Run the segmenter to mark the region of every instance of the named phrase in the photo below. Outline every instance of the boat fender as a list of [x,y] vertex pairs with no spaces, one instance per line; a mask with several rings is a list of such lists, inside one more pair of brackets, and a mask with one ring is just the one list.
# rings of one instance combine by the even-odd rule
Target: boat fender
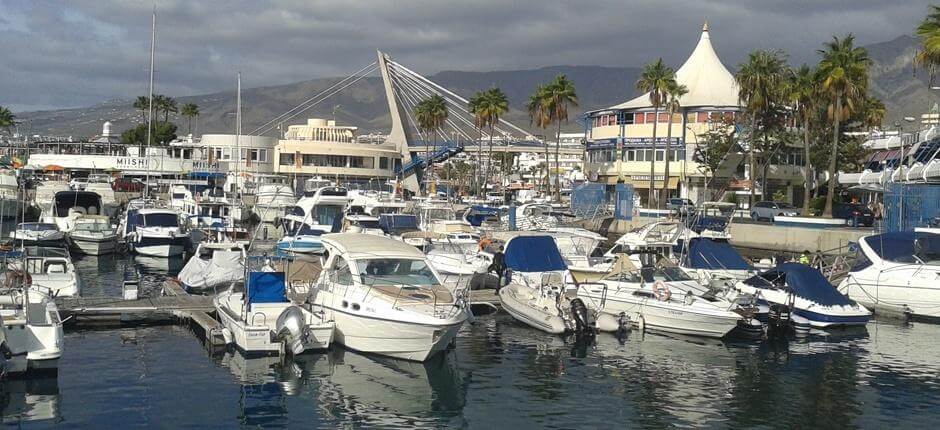
[[221,330],[222,337],[225,343],[225,344],[229,344],[233,343],[234,339],[233,334],[230,329],[226,327]]
[[599,331],[606,332],[617,332],[621,330],[621,323],[618,318],[613,315],[606,313],[601,312],[596,316],[595,323],[596,327]]
[[654,292],[659,301],[668,301],[671,296],[671,292],[667,286],[661,281],[656,281],[654,285]]
[[578,333],[593,332],[593,331],[589,322],[589,314],[586,306],[580,298],[576,298],[570,301],[570,310],[576,324],[576,330]]

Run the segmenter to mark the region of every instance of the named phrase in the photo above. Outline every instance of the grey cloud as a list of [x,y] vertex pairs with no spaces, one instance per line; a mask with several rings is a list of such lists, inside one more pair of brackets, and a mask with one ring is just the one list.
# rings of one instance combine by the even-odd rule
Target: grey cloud
[[[156,72],[158,91],[178,96],[231,89],[235,70],[242,70],[246,86],[272,85],[319,77],[344,75],[372,61],[378,47],[419,72],[430,73],[442,70],[501,70],[563,64],[640,65],[658,56],[675,65],[687,56],[697,40],[703,20],[711,24],[713,43],[728,66],[734,66],[753,48],[779,48],[788,52],[793,63],[816,60],[816,49],[833,35],[856,33],[860,43],[882,42],[910,32],[927,11],[928,0],[889,2],[870,0],[810,1],[730,0],[592,1],[488,0],[457,2],[404,0],[373,1],[291,0],[264,2],[248,0],[207,1],[158,0]],[[0,104],[23,108],[80,106],[114,98],[130,98],[146,92],[151,2],[142,1],[92,0],[34,2],[23,0],[0,0],[0,76]]]

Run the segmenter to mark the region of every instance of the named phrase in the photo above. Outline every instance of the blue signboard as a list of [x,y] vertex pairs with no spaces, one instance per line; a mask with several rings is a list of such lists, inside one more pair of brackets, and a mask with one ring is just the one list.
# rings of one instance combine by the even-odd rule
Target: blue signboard
[[614,218],[621,220],[631,220],[633,212],[634,190],[632,184],[617,184],[615,187],[615,205]]

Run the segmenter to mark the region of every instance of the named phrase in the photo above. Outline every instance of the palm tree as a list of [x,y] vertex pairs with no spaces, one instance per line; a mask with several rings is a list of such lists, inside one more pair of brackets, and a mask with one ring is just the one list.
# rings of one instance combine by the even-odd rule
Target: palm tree
[[[530,96],[526,104],[526,109],[530,119],[530,123],[542,131],[543,137],[543,143],[545,158],[545,164],[547,165],[549,158],[549,148],[547,142],[544,138],[544,131],[550,124],[551,120],[550,113],[552,107],[550,100],[550,93],[545,85],[538,85],[535,90]],[[551,195],[551,185],[546,174],[544,184],[546,193]]]
[[5,129],[7,130],[14,125],[15,121],[15,116],[10,109],[0,106],[0,129]]
[[666,102],[666,91],[675,81],[675,72],[670,68],[664,65],[661,58],[653,62],[645,65],[635,85],[637,91],[648,92],[650,102],[654,109],[654,118],[652,142],[652,148],[653,156],[650,161],[650,177],[648,203],[651,209],[656,201],[654,189],[655,171],[655,160],[657,133],[657,129],[660,107]]
[[[741,64],[735,77],[739,86],[739,100],[743,104],[745,113],[750,119],[750,126],[748,148],[750,183],[749,207],[754,204],[756,177],[756,170],[754,152],[759,119],[764,117],[767,113],[777,105],[783,92],[786,66],[782,53],[778,51],[756,50],[749,54],[748,59],[745,63]],[[762,188],[762,196],[765,194]]]
[[670,172],[671,142],[673,121],[675,113],[681,109],[680,98],[689,92],[686,86],[673,81],[666,91],[667,101],[667,105],[669,113],[669,117],[665,150],[665,158],[664,179],[661,194],[663,202],[669,198],[669,189],[668,185]]
[[803,132],[804,160],[804,192],[802,213],[805,217],[810,214],[810,195],[813,182],[812,167],[810,159],[810,145],[811,127],[813,116],[816,111],[816,102],[818,94],[818,86],[815,77],[815,71],[809,66],[804,64],[790,73],[787,89],[787,98],[793,109],[794,114],[799,122]]
[[146,119],[149,108],[150,100],[147,96],[138,96],[136,100],[134,101],[133,106],[136,109],[140,111],[141,119],[141,123],[146,122]]
[[547,85],[550,101],[551,108],[549,112],[550,122],[557,123],[556,138],[555,161],[555,198],[560,201],[560,177],[561,172],[559,164],[560,138],[562,121],[567,123],[568,119],[568,106],[578,106],[578,100],[574,85],[563,73],[555,77],[554,80]]
[[[426,138],[430,136],[433,140],[435,154],[437,150],[437,135],[445,123],[448,117],[448,110],[445,99],[437,94],[435,94],[417,103],[414,109],[415,119]],[[428,178],[430,179],[433,174],[433,159],[426,141],[425,143],[427,158]]]
[[164,122],[168,122],[169,113],[177,113],[178,111],[177,102],[171,97],[163,95],[154,95],[154,106],[155,110],[164,112]]
[[854,36],[850,34],[841,39],[834,37],[832,41],[824,44],[825,49],[818,51],[822,57],[817,70],[817,79],[820,83],[820,89],[830,97],[827,113],[833,124],[833,133],[829,161],[829,176],[828,191],[823,216],[831,218],[833,198],[835,193],[837,160],[841,121],[845,120],[855,111],[858,103],[864,101],[868,82],[868,67],[871,62],[865,49],[854,45]]
[[180,109],[180,115],[187,118],[189,122],[188,127],[188,133],[191,134],[192,132],[192,127],[193,119],[201,115],[197,104],[191,103],[185,103]]
[[493,142],[495,131],[495,127],[499,122],[500,117],[508,110],[508,100],[505,94],[498,88],[494,87],[486,91],[482,100],[480,108],[486,119],[486,124],[490,127],[489,138],[488,155],[489,161],[486,166],[484,178],[485,181],[489,181],[490,169],[493,163]]
[[930,77],[931,85],[937,67],[940,66],[940,6],[931,5],[929,14],[918,26],[915,31],[916,35],[920,38],[921,47],[916,54],[914,60],[916,65],[919,65],[925,69]]
[[482,130],[487,124],[488,117],[484,114],[482,107],[486,92],[482,91],[477,91],[468,101],[468,110],[474,117],[474,125],[478,131],[478,138],[477,143],[478,147],[477,156],[477,161],[474,167],[474,181],[476,184],[475,193],[478,197],[482,196],[481,187],[482,181],[480,177],[482,170],[480,167],[482,163]]
[[882,101],[875,97],[870,96],[865,99],[864,106],[864,122],[869,131],[873,128],[878,128],[882,125],[886,112],[886,108]]

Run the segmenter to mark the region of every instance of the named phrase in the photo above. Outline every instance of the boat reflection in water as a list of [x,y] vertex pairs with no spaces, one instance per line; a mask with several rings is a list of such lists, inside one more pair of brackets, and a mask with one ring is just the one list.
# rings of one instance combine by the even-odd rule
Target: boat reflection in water
[[186,260],[183,256],[175,257],[152,257],[136,255],[132,258],[142,274],[165,275],[169,275],[173,276],[177,275],[184,265]]
[[[304,354],[287,361],[276,357],[247,358],[238,352],[226,353],[222,360],[241,385],[239,422],[244,425],[257,426],[274,426],[287,424],[289,397],[297,395],[303,398],[316,397],[317,416],[325,422],[346,423],[352,422],[369,427],[410,427],[422,422],[435,425],[441,423],[442,417],[460,416],[465,404],[466,390],[456,364],[455,355],[451,352],[445,352],[423,363],[360,354],[337,347],[325,354]],[[306,400],[302,403],[304,408],[310,407],[310,402]]]
[[7,425],[26,422],[46,420],[60,420],[59,396],[58,378],[54,375],[47,375],[41,374],[28,377],[8,378],[2,382],[0,389],[0,410],[2,410],[2,422]]

